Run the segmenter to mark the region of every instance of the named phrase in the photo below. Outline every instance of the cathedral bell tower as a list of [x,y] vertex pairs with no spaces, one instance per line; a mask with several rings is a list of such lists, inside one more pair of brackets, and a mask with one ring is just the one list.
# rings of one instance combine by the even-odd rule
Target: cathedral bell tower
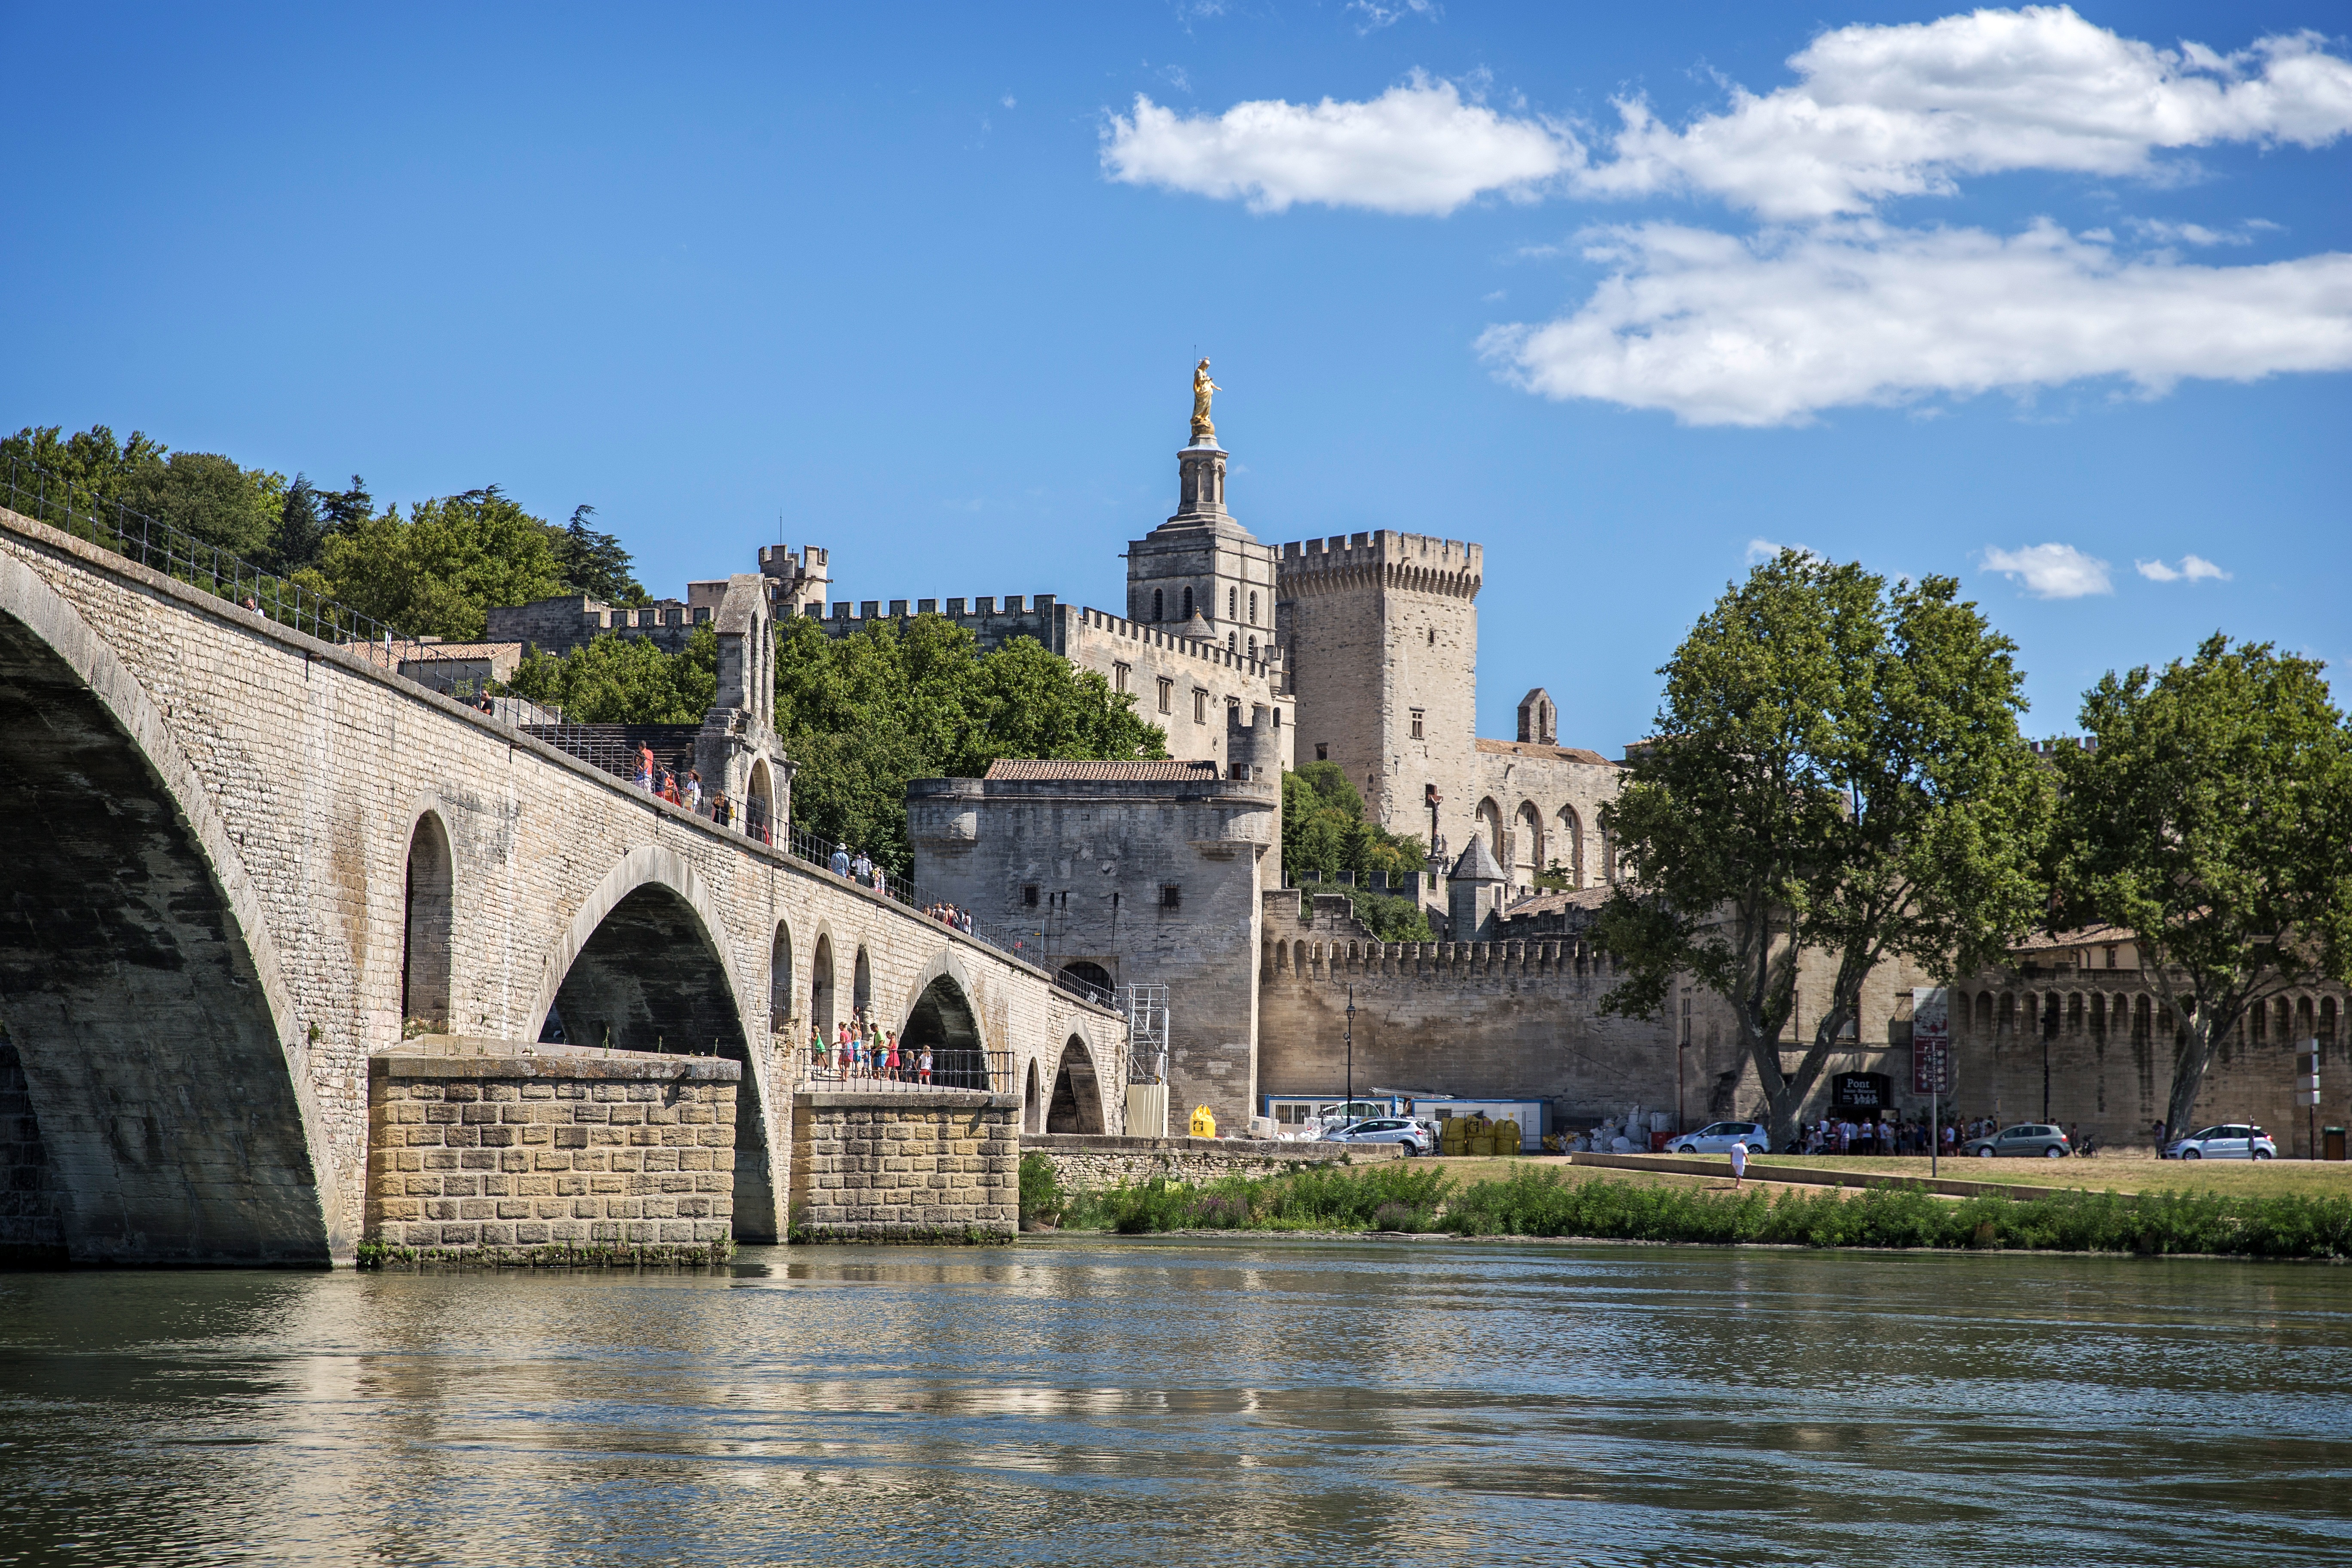
[[1191,443],[1179,450],[1179,509],[1163,524],[1129,547],[1129,619],[1166,627],[1171,634],[1223,642],[1236,655],[1269,659],[1275,641],[1276,552],[1244,529],[1225,509],[1227,452],[1218,445],[1209,404],[1216,388],[1204,360],[1196,367]]

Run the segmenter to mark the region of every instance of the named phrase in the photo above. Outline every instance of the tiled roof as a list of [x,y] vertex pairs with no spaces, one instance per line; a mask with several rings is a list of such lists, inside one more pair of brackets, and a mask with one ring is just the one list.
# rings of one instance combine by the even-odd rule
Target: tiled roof
[[1221,773],[1214,761],[1079,761],[1043,759],[1039,760],[1002,760],[992,763],[984,777],[992,780],[1215,781]]
[[1551,746],[1525,742],[1510,742],[1479,738],[1475,743],[1477,751],[1491,754],[1509,754],[1541,759],[1613,766],[1617,765],[1597,752],[1582,748]]

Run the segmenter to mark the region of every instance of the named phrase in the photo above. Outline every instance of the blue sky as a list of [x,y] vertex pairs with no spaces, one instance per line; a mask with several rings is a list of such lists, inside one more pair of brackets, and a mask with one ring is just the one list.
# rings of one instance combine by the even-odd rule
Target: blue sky
[[2352,76],[2340,5],[2143,5],[1975,16],[1935,6],[1745,4],[1648,7],[1259,4],[980,8],[168,9],[7,6],[11,242],[0,255],[0,423],[112,426],[405,500],[496,481],[551,519],[592,501],[659,593],[746,564],[762,542],[830,545],[839,598],[1051,592],[1116,608],[1123,544],[1171,511],[1192,359],[1213,358],[1234,512],[1269,542],[1387,526],[1483,542],[1481,732],[1506,736],[1527,687],[1555,694],[1564,740],[1614,752],[1647,727],[1658,663],[1760,541],[1793,542],[1892,573],[1954,573],[2021,647],[2039,732],[2068,729],[2079,690],[2105,668],[2183,655],[2212,629],[2351,658]]

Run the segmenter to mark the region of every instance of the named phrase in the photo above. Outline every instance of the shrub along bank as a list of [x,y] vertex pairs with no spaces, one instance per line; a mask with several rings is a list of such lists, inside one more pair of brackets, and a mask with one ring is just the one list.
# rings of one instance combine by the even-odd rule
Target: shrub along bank
[[2352,1197],[2289,1195],[2249,1197],[2204,1193],[2076,1193],[2027,1200],[1989,1194],[1954,1202],[1912,1188],[1738,1193],[1597,1181],[1563,1183],[1557,1170],[1537,1168],[1458,1188],[1442,1169],[1402,1164],[1358,1172],[1314,1168],[1261,1179],[1234,1177],[1199,1184],[1163,1180],[1073,1195],[1024,1180],[1024,1218],[1130,1235],[1191,1229],[1440,1231],[1465,1237],[1509,1236],[1710,1243],[1778,1243],[1816,1247],[2023,1249],[2322,1258],[2352,1258]]

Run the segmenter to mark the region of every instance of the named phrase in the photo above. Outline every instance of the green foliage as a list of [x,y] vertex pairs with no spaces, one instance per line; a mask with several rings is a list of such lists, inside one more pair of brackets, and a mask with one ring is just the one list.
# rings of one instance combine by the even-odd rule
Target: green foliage
[[632,557],[614,534],[594,531],[588,523],[597,509],[585,503],[576,507],[570,522],[559,532],[554,544],[564,594],[580,594],[611,605],[635,606],[648,603],[648,595],[630,573]]
[[[2050,810],[2049,784],[2016,729],[2024,704],[2011,642],[1993,631],[1949,577],[1889,585],[1864,570],[1786,551],[1725,592],[1660,672],[1667,681],[1654,740],[1636,752],[1630,779],[1601,816],[1625,876],[1600,920],[1600,937],[1627,973],[1603,1005],[1628,1017],[1653,1014],[1685,973],[1729,1002],[1763,1088],[1776,1145],[1787,1141],[1841,1031],[1859,1016],[1861,987],[1878,963],[1903,955],[1942,975],[1996,963],[2044,907],[2036,860]],[[1811,1009],[1817,1030],[1795,1072],[1783,1074],[1780,1042],[1793,1009],[1796,957],[1809,948],[1832,961],[1832,989]]]
[[1060,1223],[1067,1200],[1052,1159],[1041,1153],[1033,1152],[1023,1155],[1019,1168],[1019,1218],[1024,1227],[1035,1222],[1051,1227]]
[[1316,890],[1349,896],[1359,918],[1384,941],[1424,941],[1432,939],[1416,899],[1378,899],[1332,885],[1340,871],[1389,873],[1393,880],[1419,877],[1426,868],[1426,850],[1421,839],[1399,836],[1367,819],[1363,800],[1338,763],[1310,763],[1283,775],[1282,857],[1286,879],[1294,886],[1304,882],[1304,872],[1318,872],[1325,885]]
[[1417,942],[1436,941],[1423,907],[1413,898],[1381,895],[1348,886],[1325,885],[1317,887],[1307,896],[1337,895],[1349,900],[1354,918],[1370,931],[1374,939],[1385,942]]
[[683,649],[673,656],[648,640],[603,634],[562,658],[532,652],[518,668],[507,689],[545,706],[560,708],[568,721],[582,723],[698,723],[716,700],[717,640],[715,629],[706,622],[692,628]]
[[325,541],[314,573],[320,589],[358,611],[413,635],[434,635],[455,640],[478,639],[485,634],[488,607],[524,604],[562,592],[562,567],[554,543],[560,533],[492,487],[412,504],[404,520],[394,509],[339,526]]
[[[0,442],[0,453],[34,464],[76,487],[78,507],[94,503],[102,510],[117,506],[182,530],[199,541],[265,566],[272,557],[289,484],[282,474],[243,468],[224,456],[189,452],[174,453],[139,432],[119,441],[108,426],[97,426],[88,431],[62,437],[60,427],[27,427]],[[39,485],[20,469],[19,484]],[[42,520],[61,523],[61,509]]]
[[1258,1179],[1227,1178],[1200,1185],[1163,1180],[1080,1196],[1066,1222],[1133,1234],[1185,1229],[1447,1231],[1464,1237],[1519,1236],[1723,1244],[1760,1243],[1829,1247],[1995,1248],[2326,1258],[2352,1258],[2352,1197],[2292,1195],[2241,1198],[2204,1193],[2071,1193],[2024,1201],[1996,1194],[1952,1202],[1915,1187],[1873,1188],[1856,1194],[1753,1187],[1742,1193],[1610,1181],[1564,1182],[1558,1167],[1533,1166],[1456,1190],[1442,1167],[1402,1162],[1351,1171],[1325,1167]]
[[2255,1004],[2320,979],[2352,980],[2352,733],[2330,697],[2320,661],[2214,636],[2188,661],[2105,677],[2084,697],[2080,720],[2096,747],[2059,747],[2054,759],[2063,791],[2060,830],[2050,842],[2056,924],[2109,923],[2133,931],[2175,1025],[2177,1045],[2167,1120],[2176,1129],[2194,1125],[2195,1107],[2214,1047]]
[[929,776],[977,776],[999,758],[1125,759],[1165,757],[1164,735],[1135,714],[1132,695],[1114,693],[1100,675],[1076,668],[1032,639],[1019,638],[982,655],[970,632],[940,616],[920,616],[835,640],[805,617],[779,626],[776,724],[796,765],[792,798],[794,825],[861,847],[888,869],[903,875],[912,868],[905,825],[905,789],[908,780]]

